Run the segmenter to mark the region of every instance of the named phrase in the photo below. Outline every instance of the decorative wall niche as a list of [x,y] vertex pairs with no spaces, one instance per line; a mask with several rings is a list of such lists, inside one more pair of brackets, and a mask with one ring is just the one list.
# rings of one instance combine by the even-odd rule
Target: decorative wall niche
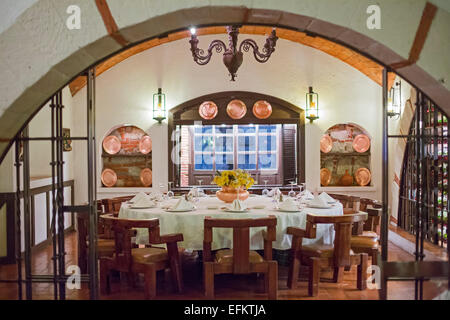
[[365,129],[355,124],[348,124],[337,124],[329,128],[324,134],[321,139],[320,147],[321,153],[321,166],[320,177],[322,186],[371,186],[371,137]]
[[136,126],[128,125],[124,125],[111,129],[102,142],[102,174],[101,178],[103,187],[150,187],[152,184],[152,162],[151,139],[146,132]]

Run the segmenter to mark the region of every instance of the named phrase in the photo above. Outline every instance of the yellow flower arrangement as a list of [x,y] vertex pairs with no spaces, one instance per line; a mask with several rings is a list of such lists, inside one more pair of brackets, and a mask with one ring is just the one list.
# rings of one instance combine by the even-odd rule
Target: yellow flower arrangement
[[254,180],[250,174],[241,169],[237,169],[235,170],[226,170],[221,172],[221,173],[217,171],[216,175],[214,178],[213,182],[221,187],[227,186],[225,187],[239,188],[243,186],[248,189],[254,184]]

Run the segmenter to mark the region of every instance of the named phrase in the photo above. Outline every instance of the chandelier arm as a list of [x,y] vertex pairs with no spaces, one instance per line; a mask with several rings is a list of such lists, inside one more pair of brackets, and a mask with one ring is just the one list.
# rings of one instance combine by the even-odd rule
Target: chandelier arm
[[274,50],[275,49],[269,48],[269,49],[265,46],[262,50],[262,52],[259,51],[259,48],[257,44],[254,40],[250,39],[247,39],[242,41],[239,47],[239,51],[243,52],[241,51],[249,52],[251,47],[253,49],[253,53],[255,58],[258,62],[263,63],[267,62],[271,55]]
[[204,53],[204,50],[196,47],[190,49],[193,53],[194,60],[197,64],[202,65],[206,65],[210,60],[212,56],[214,48],[218,54],[219,53],[223,51],[226,51],[226,46],[224,42],[220,40],[215,40],[210,43],[206,56]]

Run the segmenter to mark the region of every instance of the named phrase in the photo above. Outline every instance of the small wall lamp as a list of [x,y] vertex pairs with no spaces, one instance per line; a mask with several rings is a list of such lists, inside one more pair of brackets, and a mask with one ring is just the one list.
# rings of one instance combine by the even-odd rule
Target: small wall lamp
[[388,94],[388,98],[387,115],[390,117],[395,117],[399,118],[401,114],[401,81],[397,81],[399,82],[394,83]]
[[165,94],[162,93],[162,89],[158,87],[158,93],[153,94],[153,119],[159,122],[160,124],[165,118],[166,120],[166,103]]
[[309,119],[311,123],[315,120],[319,119],[319,107],[318,94],[314,92],[312,87],[309,87],[309,91],[306,95],[306,118],[308,118]]

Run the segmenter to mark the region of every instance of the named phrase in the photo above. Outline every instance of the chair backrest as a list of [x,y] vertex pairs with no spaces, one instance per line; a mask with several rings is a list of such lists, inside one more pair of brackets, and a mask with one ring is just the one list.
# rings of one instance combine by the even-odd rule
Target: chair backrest
[[338,194],[330,194],[331,197],[337,200],[342,204],[344,209],[349,209],[344,211],[346,211],[346,213],[354,213],[360,211],[360,198],[355,196],[344,195]]
[[368,218],[366,222],[365,221],[363,230],[366,231],[373,231],[377,233],[379,233],[379,227],[381,223],[382,209],[380,208],[367,208],[366,211],[368,214]]
[[264,255],[266,259],[271,256],[272,246],[272,241],[276,240],[276,230],[277,220],[275,216],[270,216],[266,218],[248,219],[214,219],[209,217],[205,217],[204,224],[204,232],[203,255],[204,261],[212,261],[211,250],[211,246],[213,239],[213,228],[233,228],[233,273],[240,274],[250,273],[250,263],[249,259],[250,251],[250,238],[249,229],[255,227],[267,227],[267,233],[264,235],[265,239],[264,249],[265,253]]
[[350,252],[351,246],[350,242],[352,234],[352,224],[358,222],[367,220],[367,213],[360,213],[343,215],[341,216],[323,216],[308,214],[307,219],[306,233],[309,238],[316,238],[316,224],[334,224],[335,234],[333,256],[334,266],[338,267],[350,265]]
[[141,220],[121,219],[116,217],[112,214],[105,214],[100,217],[104,222],[105,224],[109,224],[114,232],[115,248],[115,254],[114,256],[116,267],[127,270],[131,267],[131,262],[132,238],[134,234],[133,228],[144,228],[148,229],[149,237],[149,244],[155,244],[160,243],[160,234],[159,219]]
[[382,208],[382,204],[380,201],[366,198],[361,198],[360,201],[360,211],[362,211],[366,212],[366,210],[368,207],[377,208]]

